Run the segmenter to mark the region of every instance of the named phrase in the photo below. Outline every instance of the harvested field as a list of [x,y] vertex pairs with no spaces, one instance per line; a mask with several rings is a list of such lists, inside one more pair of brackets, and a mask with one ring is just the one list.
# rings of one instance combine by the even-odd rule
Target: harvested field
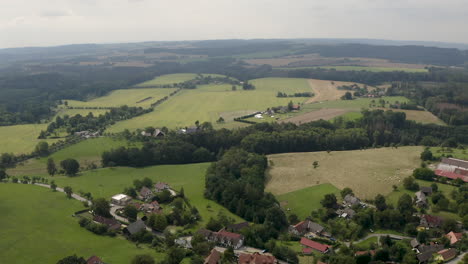
[[361,84],[350,82],[344,82],[332,81],[324,80],[310,79],[309,84],[313,90],[314,94],[314,97],[310,98],[306,103],[329,101],[339,100],[347,91],[345,90],[338,90],[337,87],[344,85],[351,85],[356,84],[361,86]]
[[428,111],[409,110],[395,109],[389,109],[396,112],[403,112],[406,114],[406,118],[409,120],[413,120],[420,123],[426,124],[431,123],[439,125],[446,125],[444,122],[430,112]]
[[[268,156],[271,166],[268,172],[268,182],[266,186],[266,190],[276,195],[280,195],[320,184],[329,183],[340,189],[347,187],[351,187],[359,197],[366,199],[370,199],[374,197],[378,194],[389,194],[392,190],[392,185],[399,185],[406,176],[411,175],[413,169],[419,167],[420,163],[419,155],[423,149],[422,147],[401,147],[399,148],[387,148],[347,151],[318,152],[277,154]],[[319,166],[315,169],[313,168],[312,163],[318,160]]]
[[329,109],[322,109],[315,111],[305,113],[300,115],[285,119],[280,121],[280,123],[290,123],[299,124],[306,123],[322,119],[324,120],[328,120],[333,119],[333,118],[344,114],[352,110],[348,109],[337,109],[331,108]]

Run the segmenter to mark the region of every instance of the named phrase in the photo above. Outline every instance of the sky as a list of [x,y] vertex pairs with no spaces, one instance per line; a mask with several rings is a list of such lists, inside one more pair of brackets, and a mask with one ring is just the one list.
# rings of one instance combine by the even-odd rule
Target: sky
[[414,40],[468,43],[468,0],[462,0],[0,0],[0,48],[34,46],[47,46],[86,43],[109,43],[179,40],[277,38],[362,38],[400,40]]

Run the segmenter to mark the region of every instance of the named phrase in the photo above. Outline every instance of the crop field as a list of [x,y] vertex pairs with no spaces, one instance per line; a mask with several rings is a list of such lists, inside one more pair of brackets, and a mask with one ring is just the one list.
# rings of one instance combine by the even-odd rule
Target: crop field
[[191,73],[181,73],[179,74],[171,74],[159,76],[153,79],[142,83],[135,86],[140,88],[156,86],[157,85],[161,85],[179,83],[191,80],[196,78],[197,74]]
[[23,164],[19,165],[15,168],[7,170],[9,174],[17,176],[20,175],[46,175],[46,163],[48,158],[53,158],[58,167],[59,162],[68,158],[73,158],[79,161],[81,167],[85,168],[92,163],[98,166],[101,166],[101,154],[105,151],[123,146],[128,147],[141,147],[140,143],[137,144],[123,140],[114,139],[109,137],[102,137],[100,138],[88,139],[67,147],[54,153],[48,157],[37,159],[32,159],[28,160]]
[[340,100],[340,99],[348,90],[341,90],[337,89],[339,86],[356,84],[361,87],[365,86],[362,84],[350,82],[346,82],[332,81],[324,80],[310,79],[309,84],[312,88],[314,92],[315,96],[309,99],[307,103],[321,102],[328,101]]
[[0,258],[2,263],[56,263],[61,258],[75,254],[87,258],[93,255],[100,256],[106,263],[127,264],[136,254],[149,254],[158,259],[162,259],[163,255],[141,245],[139,249],[133,244],[124,239],[116,237],[114,238],[96,235],[79,226],[76,219],[72,217],[73,212],[83,209],[82,204],[75,200],[66,198],[65,194],[56,192],[37,186],[7,183],[9,184],[0,184],[0,200],[9,202],[0,202],[0,209],[2,213],[0,220],[1,227],[0,232]]
[[[149,108],[151,104],[168,95],[172,92],[176,90],[175,88],[147,88],[143,89],[128,89],[116,90],[105,96],[96,98],[89,101],[83,102],[85,101],[68,100],[68,105],[72,107],[117,107],[125,105],[138,107]],[[73,109],[67,109],[70,110],[75,110]]]
[[287,193],[276,196],[282,207],[287,212],[296,214],[300,219],[304,219],[311,214],[312,211],[321,208],[320,200],[322,200],[325,194],[333,193],[338,196],[340,190],[331,184],[326,183],[318,185],[305,188]]
[[284,92],[288,94],[296,92],[306,92],[311,90],[306,79],[280,78],[265,78],[251,81],[257,88],[254,90],[246,91],[238,87],[236,91],[232,91],[231,85],[204,85],[192,90],[184,90],[180,92],[167,101],[157,107],[153,112],[125,121],[119,122],[107,130],[110,132],[119,132],[125,129],[133,130],[150,126],[158,127],[165,126],[171,128],[191,126],[198,120],[201,122],[208,121],[214,123],[221,116],[232,116],[240,111],[261,111],[265,110],[269,107],[286,105],[291,100],[295,103],[301,103],[308,98],[280,98],[276,97],[278,92]]
[[[269,191],[276,195],[279,195],[326,183],[330,183],[340,189],[347,187],[352,188],[357,195],[364,199],[371,199],[377,194],[389,194],[392,190],[392,185],[397,185],[406,177],[411,174],[413,169],[419,167],[420,163],[419,155],[423,149],[422,147],[402,147],[398,148],[385,148],[349,151],[316,152],[300,153],[290,153],[269,155],[268,158],[273,164],[269,170],[268,175],[269,180],[266,186],[266,191]],[[319,165],[315,170],[312,165],[313,161],[318,161]]]
[[41,130],[46,130],[48,124],[29,124],[25,125],[5,126],[0,126],[0,153],[5,153],[24,154],[31,153],[34,149],[37,144],[41,141],[46,141],[50,144],[58,140],[56,139],[40,140],[36,138],[39,136]]
[[127,167],[107,168],[99,169],[82,173],[82,175],[75,177],[57,176],[48,178],[50,180],[54,179],[59,187],[67,186],[71,186],[75,192],[82,191],[92,193],[93,197],[103,197],[109,199],[114,195],[122,192],[127,187],[132,187],[134,179],[142,179],[149,176],[154,182],[167,182],[174,190],[179,191],[182,186],[186,196],[192,205],[197,207],[203,219],[200,225],[205,225],[208,221],[210,217],[216,217],[220,210],[224,210],[226,214],[239,221],[240,218],[230,213],[224,208],[215,202],[205,199],[203,195],[205,183],[205,172],[209,164],[207,163],[199,163],[201,164],[155,166],[142,168],[131,168]]
[[288,70],[309,69],[319,69],[317,68],[326,69],[334,69],[338,71],[360,71],[381,72],[386,72],[401,71],[411,73],[417,73],[421,72],[423,73],[428,72],[428,70],[424,68],[415,68],[393,67],[382,67],[362,66],[320,66],[316,67],[294,67],[282,68],[280,67],[276,69]]

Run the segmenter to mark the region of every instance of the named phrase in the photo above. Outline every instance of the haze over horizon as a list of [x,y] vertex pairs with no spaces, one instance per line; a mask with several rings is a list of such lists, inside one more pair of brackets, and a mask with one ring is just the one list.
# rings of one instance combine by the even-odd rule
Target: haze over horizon
[[205,0],[195,1],[179,0],[169,1],[131,0],[39,0],[35,1],[21,0],[3,0],[0,16],[0,48],[38,46],[47,46],[88,43],[107,43],[184,40],[227,39],[296,38],[353,38],[449,42],[460,43],[468,43],[468,28],[460,26],[468,24],[468,2],[461,0],[397,0],[393,1],[377,0],[330,0],[325,3],[316,1],[298,0],[293,1],[281,0],[239,0],[235,1],[221,0]]

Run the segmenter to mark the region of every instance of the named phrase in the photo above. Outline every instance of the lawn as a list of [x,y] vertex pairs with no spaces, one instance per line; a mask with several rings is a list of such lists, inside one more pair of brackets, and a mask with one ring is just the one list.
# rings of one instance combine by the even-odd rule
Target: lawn
[[[41,130],[47,130],[47,124],[28,124],[26,125],[4,126],[0,126],[0,153],[4,153],[25,154],[31,153],[39,142],[44,140],[36,139],[39,135]],[[59,139],[48,139],[47,142],[52,143]]]
[[434,147],[429,148],[435,157],[440,157],[444,154],[446,156],[451,155],[455,158],[461,159],[468,160],[468,154],[466,149],[450,148]]
[[297,215],[301,220],[306,218],[306,217],[310,216],[311,212],[318,209],[322,207],[319,200],[322,200],[325,194],[333,193],[338,196],[340,190],[331,184],[326,183],[314,186],[283,194],[276,197],[280,202],[283,208],[289,213],[293,213]]
[[303,92],[312,91],[306,79],[280,78],[264,78],[251,81],[256,86],[255,90],[246,91],[237,86],[237,91],[232,91],[232,85],[204,85],[192,90],[183,90],[159,106],[152,112],[132,119],[119,122],[107,130],[110,132],[119,132],[125,129],[133,130],[151,125],[157,127],[165,126],[171,128],[191,126],[198,120],[201,122],[208,121],[214,123],[218,120],[220,116],[230,118],[257,111],[265,111],[268,107],[286,105],[291,100],[296,103],[303,102],[308,98],[280,98],[276,97],[278,91],[290,94],[296,92]]
[[[384,148],[361,150],[345,151],[295,153],[274,154],[268,156],[271,166],[268,172],[269,181],[266,186],[266,191],[269,191],[276,195],[279,195],[326,183],[330,183],[339,189],[350,187],[361,199],[372,199],[378,194],[389,194],[392,190],[392,185],[402,183],[402,179],[412,174],[413,169],[419,167],[420,163],[419,155],[423,149],[422,147],[400,147],[398,148]],[[315,160],[319,165],[315,170],[312,164]]]
[[280,67],[276,69],[287,70],[309,69],[316,69],[320,68],[325,69],[335,69],[338,71],[360,71],[381,72],[387,72],[400,71],[412,73],[424,72],[422,73],[428,72],[428,70],[423,68],[410,68],[388,67],[376,67],[356,66],[321,66],[317,67],[294,67],[288,68]]
[[175,88],[146,88],[144,89],[125,89],[112,91],[112,92],[105,96],[99,97],[88,101],[84,101],[68,100],[68,106],[73,107],[117,107],[125,105],[137,107],[149,108],[151,104],[168,95],[177,89]]
[[100,167],[101,163],[101,154],[105,151],[123,146],[130,147],[141,147],[140,143],[136,144],[125,140],[115,139],[108,137],[102,137],[100,138],[88,139],[67,147],[54,153],[48,157],[37,159],[31,159],[13,169],[9,169],[8,173],[12,175],[46,175],[46,163],[48,158],[53,158],[57,165],[63,160],[69,158],[73,158],[79,161],[81,167],[85,167],[90,164],[93,163]]
[[371,245],[373,244],[377,245],[378,243],[378,237],[371,237],[367,239],[356,244],[353,244],[356,246],[363,249],[370,249]]
[[179,83],[191,80],[196,78],[198,74],[190,73],[180,73],[178,74],[170,74],[159,76],[153,79],[142,83],[135,86],[140,88],[156,86],[157,85],[162,85]]
[[82,204],[75,200],[67,199],[63,193],[54,192],[37,186],[8,183],[10,184],[0,184],[0,200],[9,202],[0,203],[0,210],[3,214],[0,218],[0,238],[0,258],[2,263],[55,263],[63,257],[75,254],[87,258],[93,255],[101,257],[106,263],[121,264],[127,264],[136,254],[150,254],[158,260],[162,260],[163,256],[145,247],[136,248],[135,244],[129,242],[120,237],[113,238],[95,235],[78,225],[77,220],[72,217],[73,212],[83,209]]
[[205,172],[209,164],[205,163],[199,164],[179,165],[166,165],[141,168],[131,168],[127,167],[107,168],[99,169],[85,172],[81,175],[76,177],[57,176],[48,178],[50,180],[54,179],[59,187],[67,186],[71,186],[75,192],[82,191],[92,193],[93,197],[103,197],[109,199],[114,195],[122,192],[125,187],[132,187],[134,179],[142,179],[149,176],[154,182],[167,182],[171,187],[177,191],[182,187],[191,204],[197,207],[203,219],[200,226],[206,224],[210,217],[216,217],[219,211],[224,210],[230,216],[239,221],[242,219],[230,213],[224,208],[213,201],[205,199],[203,195],[205,183]]

